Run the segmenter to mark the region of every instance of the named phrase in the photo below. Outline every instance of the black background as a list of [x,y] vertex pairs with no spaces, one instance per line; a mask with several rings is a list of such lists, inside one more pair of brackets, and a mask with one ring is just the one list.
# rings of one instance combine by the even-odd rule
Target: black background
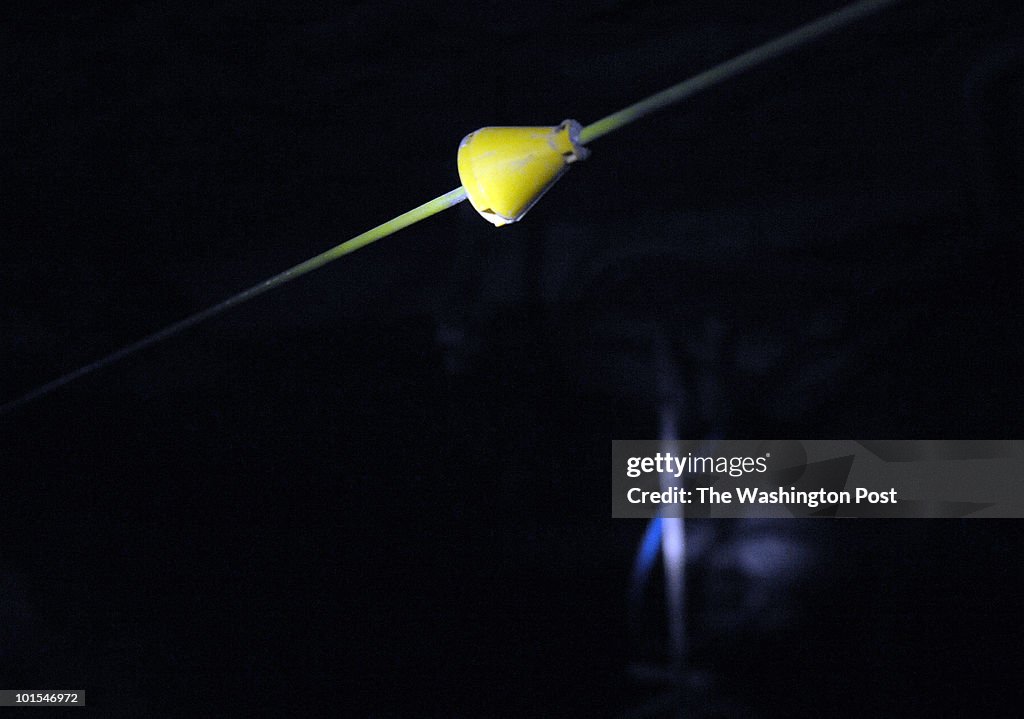
[[[629,616],[626,588],[643,524],[609,518],[609,441],[658,436],[660,410],[672,406],[682,438],[1008,438],[1021,436],[1019,247],[1024,176],[1024,31],[1019,3],[909,2],[605,138],[518,225],[494,230],[466,203],[0,419],[0,683],[6,688],[86,688],[95,716],[185,716],[242,713],[375,716],[616,716],[659,692],[626,669],[665,658],[656,572],[640,620]],[[0,19],[0,359],[0,397],[8,400],[458,185],[454,154],[461,136],[480,126],[592,121],[836,7],[837,2],[604,2],[589,3],[42,3]],[[706,550],[691,559],[691,667],[714,686],[687,704],[689,716],[1007,716],[1019,713],[1021,523],[940,520],[692,524]],[[809,559],[775,585],[728,561],[749,536]],[[793,609],[776,623],[761,621],[768,607]]]

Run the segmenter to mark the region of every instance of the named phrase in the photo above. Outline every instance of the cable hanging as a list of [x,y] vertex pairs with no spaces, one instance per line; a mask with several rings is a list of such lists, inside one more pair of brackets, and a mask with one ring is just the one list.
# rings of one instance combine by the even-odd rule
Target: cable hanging
[[[0,416],[6,415],[70,383],[162,341],[346,255],[467,200],[487,219],[497,225],[518,220],[565,170],[569,163],[587,156],[583,146],[656,111],[679,102],[844,27],[899,0],[860,0],[752,49],[584,127],[569,119],[556,128],[485,128],[466,137],[459,149],[459,170],[463,185],[377,226],[249,288],[42,385],[0,406]],[[475,151],[478,147],[497,149],[500,162],[483,165]],[[529,158],[530,175],[512,175],[512,168],[521,168],[524,158]],[[495,131],[516,131],[513,136]]]

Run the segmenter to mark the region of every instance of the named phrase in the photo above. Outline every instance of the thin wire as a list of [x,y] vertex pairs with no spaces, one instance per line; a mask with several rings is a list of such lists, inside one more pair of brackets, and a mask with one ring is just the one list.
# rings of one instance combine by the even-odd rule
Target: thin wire
[[106,356],[81,367],[41,386],[16,399],[0,405],[0,416],[9,413],[64,386],[75,380],[116,362],[134,353],[153,345],[225,311],[323,266],[332,261],[462,202],[466,197],[466,190],[461,186],[453,190],[369,230],[239,293],[153,333]]
[[[227,310],[312,271],[332,261],[462,202],[467,198],[465,189],[461,186],[247,289],[99,359],[68,373],[0,406],[0,416],[7,414],[72,382],[181,332]],[[581,130],[580,144],[587,144],[653,112],[680,101],[845,26],[898,0],[861,0],[788,33],[593,123]]]
[[899,0],[861,0],[804,25],[784,35],[748,51],[593,123],[582,129],[579,142],[585,145],[647,115],[688,98],[708,88],[739,75],[757,66],[844,27]]

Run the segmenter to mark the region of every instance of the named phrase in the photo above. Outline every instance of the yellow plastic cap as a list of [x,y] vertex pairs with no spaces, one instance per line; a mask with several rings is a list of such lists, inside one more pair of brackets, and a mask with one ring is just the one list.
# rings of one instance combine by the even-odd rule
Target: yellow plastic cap
[[458,171],[470,203],[487,220],[497,226],[518,221],[568,168],[569,163],[586,158],[590,151],[578,144],[582,125],[574,120],[566,120],[556,127],[485,127],[467,135],[461,142],[458,153]]

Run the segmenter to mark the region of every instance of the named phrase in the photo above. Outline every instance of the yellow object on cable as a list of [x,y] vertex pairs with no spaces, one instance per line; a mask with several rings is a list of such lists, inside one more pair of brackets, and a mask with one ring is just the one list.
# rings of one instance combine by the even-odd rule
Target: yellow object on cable
[[555,127],[485,127],[464,137],[458,152],[458,167],[463,186],[456,188],[258,284],[36,388],[0,406],[1,417],[69,383],[157,343],[330,262],[468,199],[477,211],[497,227],[518,221],[567,169],[568,165],[589,155],[583,146],[655,111],[678,102],[843,27],[898,0],[859,0],[612,114],[585,127],[570,119]]
[[574,162],[586,158],[589,152],[578,143],[582,127],[576,120],[566,120],[556,127],[486,127],[469,134],[462,140],[458,152],[458,171],[470,203],[483,217],[497,227],[518,221]]

